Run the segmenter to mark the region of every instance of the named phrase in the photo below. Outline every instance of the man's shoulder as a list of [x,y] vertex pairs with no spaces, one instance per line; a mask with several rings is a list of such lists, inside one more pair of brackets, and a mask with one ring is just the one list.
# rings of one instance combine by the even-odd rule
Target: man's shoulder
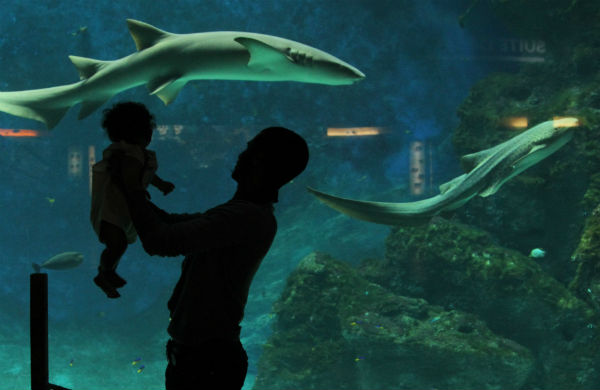
[[216,207],[210,210],[215,210],[219,209],[224,210],[229,210],[233,212],[247,214],[251,213],[254,214],[266,216],[273,216],[273,208],[272,204],[258,204],[250,201],[233,199]]
[[259,204],[244,200],[231,200],[227,202],[206,211],[205,215],[211,215],[227,217],[245,224],[251,226],[267,228],[269,226],[276,230],[276,220],[275,218],[272,204]]

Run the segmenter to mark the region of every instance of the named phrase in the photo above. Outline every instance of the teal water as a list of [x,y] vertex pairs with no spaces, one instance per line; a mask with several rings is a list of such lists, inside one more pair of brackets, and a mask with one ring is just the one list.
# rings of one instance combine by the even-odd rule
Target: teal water
[[[242,327],[242,341],[250,357],[245,389],[359,388],[366,389],[453,388],[600,389],[597,324],[600,307],[599,195],[600,53],[600,6],[592,0],[521,3],[495,0],[421,1],[396,0],[168,1],[4,1],[0,11],[0,91],[21,91],[76,83],[80,78],[68,55],[112,61],[132,54],[136,48],[125,23],[131,17],[170,32],[248,31],[283,37],[323,50],[364,72],[365,79],[349,86],[288,82],[221,80],[190,81],[168,106],[141,86],[122,91],[81,121],[75,105],[51,131],[38,121],[0,112],[0,389],[15,390],[30,387],[29,344],[29,277],[31,266],[64,251],[81,251],[85,260],[76,268],[62,271],[48,270],[50,382],[72,389],[163,389],[168,319],[166,303],[179,275],[182,258],[150,257],[136,242],[122,258],[118,272],[129,281],[118,300],[110,300],[92,283],[102,248],[89,223],[90,164],[109,143],[100,126],[101,110],[119,101],[134,100],[144,103],[156,115],[158,127],[150,147],[158,153],[160,175],[176,184],[176,190],[166,197],[157,191],[150,194],[157,205],[171,212],[199,212],[229,199],[235,188],[229,174],[247,141],[265,126],[282,125],[299,132],[309,143],[311,157],[307,171],[281,190],[276,208],[279,233],[253,282]],[[305,189],[309,186],[347,198],[389,202],[410,202],[439,194],[438,186],[463,173],[459,156],[490,148],[536,124],[566,115],[580,120],[573,140],[554,154],[513,179],[492,196],[475,198],[435,226],[400,229],[353,219],[322,204]],[[339,285],[319,280],[302,285],[293,271],[312,273],[314,251],[341,261],[349,270],[321,261]],[[406,299],[426,299],[420,316],[405,309],[388,310],[380,303]],[[344,290],[344,286],[370,284],[371,295]],[[506,362],[505,350],[487,348],[492,344],[504,345],[517,359]],[[294,303],[297,313],[285,303],[290,294],[304,298]],[[528,256],[535,248],[544,249],[545,257]],[[490,364],[478,367],[473,356]],[[380,320],[366,321],[365,311]]]

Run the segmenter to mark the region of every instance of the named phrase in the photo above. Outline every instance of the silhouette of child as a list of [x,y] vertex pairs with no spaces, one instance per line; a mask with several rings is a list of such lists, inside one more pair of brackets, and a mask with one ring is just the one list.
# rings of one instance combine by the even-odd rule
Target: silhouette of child
[[104,244],[105,248],[101,255],[98,275],[94,279],[95,284],[101,288],[109,298],[117,298],[121,296],[116,289],[124,286],[127,282],[116,273],[117,266],[128,245],[136,241],[137,233],[133,225],[125,197],[119,184],[111,179],[109,159],[117,152],[134,158],[143,163],[144,168],[141,173],[141,181],[145,189],[150,183],[166,195],[176,187],[171,183],[163,180],[155,174],[158,167],[155,152],[146,149],[150,142],[155,125],[154,117],[143,104],[132,102],[117,103],[112,108],[105,110],[102,125],[112,143],[103,152],[103,159],[94,165],[92,169],[91,222],[100,242]]

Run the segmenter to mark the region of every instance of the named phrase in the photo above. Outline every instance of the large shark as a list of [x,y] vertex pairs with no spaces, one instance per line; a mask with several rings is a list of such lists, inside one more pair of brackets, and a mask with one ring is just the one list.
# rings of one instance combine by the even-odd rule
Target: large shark
[[476,195],[486,197],[495,194],[503,184],[520,173],[544,159],[562,147],[572,138],[573,130],[579,123],[576,118],[562,118],[541,123],[502,143],[485,150],[463,156],[460,161],[467,172],[440,186],[440,194],[430,198],[413,202],[397,203],[364,201],[342,198],[313,189],[308,188],[318,199],[336,210],[355,218],[376,223],[390,225],[412,225],[426,222],[436,215],[459,208]]
[[67,85],[24,91],[0,92],[0,110],[13,115],[40,121],[53,129],[70,107],[82,102],[79,119],[88,116],[113,96],[123,91],[139,85],[146,84],[151,94],[156,95],[166,104],[171,103],[188,81],[206,79],[268,81],[292,81],[333,85],[351,84],[364,78],[364,74],[354,67],[325,52],[301,43],[279,37],[255,33],[228,31],[185,34],[171,34],[143,22],[128,19],[127,23],[138,51],[128,56],[112,61],[104,61],[74,56],[68,56],[79,71],[81,81]]

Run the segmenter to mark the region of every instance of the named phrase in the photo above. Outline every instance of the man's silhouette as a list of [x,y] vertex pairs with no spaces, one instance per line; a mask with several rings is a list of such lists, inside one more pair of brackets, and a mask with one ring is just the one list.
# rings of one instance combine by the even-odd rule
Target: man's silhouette
[[183,389],[241,389],[248,367],[246,354],[239,340],[241,322],[251,282],[276,233],[277,227],[272,204],[278,201],[278,190],[304,170],[308,161],[308,147],[303,138],[290,130],[280,127],[272,127],[263,130],[247,144],[247,149],[240,154],[232,176],[237,183],[237,190],[231,200],[204,213],[190,214],[169,214],[149,202],[139,179],[143,167],[137,160],[121,155],[113,159],[113,173],[123,186],[136,230],[146,252],[152,255],[171,256],[185,255],[181,276],[168,303],[171,319],[168,329],[171,338],[167,345],[166,390]]

